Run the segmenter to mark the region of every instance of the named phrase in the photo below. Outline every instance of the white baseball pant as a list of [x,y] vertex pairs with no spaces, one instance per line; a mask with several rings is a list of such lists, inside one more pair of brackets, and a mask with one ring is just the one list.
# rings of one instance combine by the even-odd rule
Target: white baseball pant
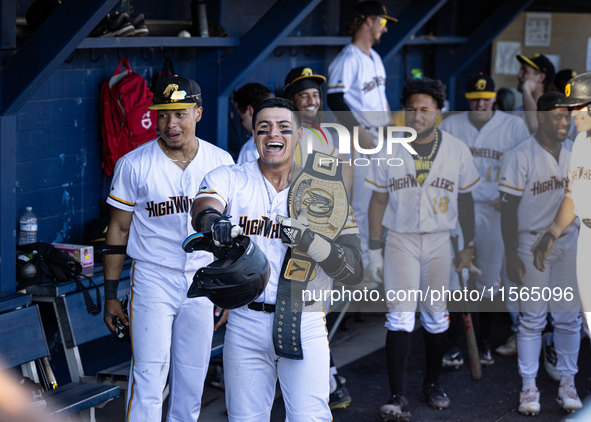
[[329,372],[329,350],[324,312],[302,312],[301,335],[304,360],[281,359],[275,354],[272,336],[274,314],[251,310],[244,307],[230,311],[224,340],[224,379],[229,422],[258,422],[269,421],[274,398],[277,379],[279,381],[286,409],[286,422],[330,422],[332,418],[328,404],[330,391]]
[[431,295],[422,297],[415,293],[420,290],[426,296],[429,290],[449,289],[449,277],[451,269],[451,248],[450,235],[448,231],[442,232],[419,234],[406,234],[389,231],[386,240],[384,272],[384,286],[387,296],[389,312],[387,316],[386,327],[392,331],[403,331],[412,332],[414,327],[417,304],[421,313],[420,317],[423,327],[432,334],[436,334],[446,331],[449,326],[449,319],[444,298],[431,304]]
[[558,287],[562,293],[563,297],[568,287],[573,293],[573,300],[548,301],[542,300],[528,300],[520,301],[520,310],[517,341],[519,370],[523,377],[536,377],[539,366],[539,356],[542,345],[542,333],[547,321],[547,311],[550,310],[554,328],[554,345],[557,356],[557,370],[564,376],[574,376],[577,372],[577,361],[580,342],[581,317],[580,310],[580,301],[576,284],[575,269],[577,233],[573,232],[554,242],[554,247],[545,264],[546,268],[544,272],[538,271],[533,264],[533,254],[530,250],[531,245],[535,242],[539,235],[526,233],[520,234],[519,240],[518,253],[525,266],[526,275],[523,279],[524,283],[524,290],[531,294],[533,287],[538,287],[540,292],[545,288],[547,293]]
[[129,304],[129,319],[132,344],[132,359],[127,396],[127,422],[160,422],[162,418],[162,394],[170,371],[170,390],[167,422],[197,421],[201,407],[201,397],[210,357],[213,332],[213,304],[206,298],[187,298],[186,293],[193,280],[193,272],[182,272],[158,265],[134,260],[131,275],[131,296]]

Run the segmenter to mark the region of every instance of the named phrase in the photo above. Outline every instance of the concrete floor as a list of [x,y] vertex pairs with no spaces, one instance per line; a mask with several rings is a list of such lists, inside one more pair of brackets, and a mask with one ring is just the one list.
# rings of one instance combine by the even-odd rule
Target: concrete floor
[[[495,364],[483,370],[483,379],[478,382],[471,381],[466,365],[456,371],[447,371],[442,374],[441,381],[452,401],[451,409],[441,411],[433,410],[421,400],[420,387],[423,375],[423,348],[421,331],[417,329],[412,338],[412,346],[407,377],[407,395],[411,403],[412,422],[467,421],[514,422],[533,420],[538,422],[579,421],[591,421],[591,417],[581,411],[570,415],[563,414],[554,400],[558,384],[550,379],[541,366],[538,378],[538,386],[541,392],[542,412],[534,419],[519,414],[517,410],[520,385],[516,357],[495,356]],[[347,384],[353,400],[349,408],[336,410],[333,414],[334,422],[380,422],[379,406],[387,401],[389,394],[384,349],[385,337],[384,314],[360,314],[348,313],[331,343],[332,354],[340,373],[347,378]],[[206,383],[199,422],[226,422],[224,392]],[[580,372],[577,376],[577,387],[581,398],[587,395],[591,373],[591,352],[588,339],[583,339],[579,361]],[[123,396],[96,410],[96,422],[115,422],[124,421],[125,401]],[[271,422],[283,421],[286,416],[281,399],[275,401]],[[507,319],[502,319],[497,326],[493,346],[500,344],[508,328]],[[329,324],[334,319],[329,314]]]

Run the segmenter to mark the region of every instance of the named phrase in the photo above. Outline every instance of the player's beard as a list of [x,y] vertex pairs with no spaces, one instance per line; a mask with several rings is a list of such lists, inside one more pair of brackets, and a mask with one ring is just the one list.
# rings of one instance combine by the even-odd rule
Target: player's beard
[[422,131],[421,132],[417,132],[417,140],[423,140],[427,138],[432,134],[435,129],[436,125],[436,123],[434,123],[430,128],[426,128]]

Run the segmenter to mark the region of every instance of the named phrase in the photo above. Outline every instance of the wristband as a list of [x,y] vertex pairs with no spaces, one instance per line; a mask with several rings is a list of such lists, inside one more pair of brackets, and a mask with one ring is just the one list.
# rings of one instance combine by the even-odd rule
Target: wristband
[[102,252],[105,255],[125,255],[126,253],[126,249],[127,245],[109,245],[105,243],[103,243]]
[[117,292],[119,283],[119,279],[105,279],[104,282],[104,292],[105,300],[118,300],[117,296]]
[[[201,211],[196,215],[194,219],[195,225],[193,228],[198,232],[202,232],[202,228],[201,230],[202,224],[202,219],[208,214],[212,214],[221,217],[222,215],[219,211],[213,208],[208,208],[206,209]],[[210,229],[211,228],[207,228],[207,222],[208,218],[206,218],[205,222],[205,226],[206,226],[203,231],[209,231]]]
[[372,250],[381,249],[381,240],[370,239],[369,242],[369,249]]
[[552,223],[547,230],[553,233],[555,237],[554,241],[555,240],[562,234],[562,230],[553,222]]

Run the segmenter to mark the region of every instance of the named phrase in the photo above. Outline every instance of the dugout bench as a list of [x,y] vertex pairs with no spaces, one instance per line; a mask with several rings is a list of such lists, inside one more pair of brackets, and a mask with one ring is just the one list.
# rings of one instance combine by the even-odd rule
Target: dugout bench
[[[37,305],[31,305],[31,298],[29,294],[7,293],[0,293],[0,353],[7,368],[11,368],[21,366],[23,374],[36,382],[41,381],[35,365],[36,360],[49,356],[49,352],[38,307]],[[43,397],[47,405],[46,410],[48,414],[64,418],[79,412],[82,422],[94,422],[94,407],[102,407],[110,400],[119,396],[120,388],[114,385],[88,384],[72,382],[43,393]]]
[[[79,346],[94,340],[114,335],[108,331],[103,319],[103,312],[94,315],[89,313],[82,293],[75,282],[60,283],[30,286],[26,292],[32,294],[34,302],[48,302],[52,304],[57,321],[71,380],[86,383],[101,383],[115,385],[126,391],[128,382],[131,354],[123,363],[98,371],[95,375],[91,376],[84,373]],[[121,276],[118,292],[118,297],[123,299],[130,290],[130,276],[131,260],[126,260]],[[97,265],[90,276],[99,289],[101,297],[101,309],[104,309],[104,278],[102,272],[102,266]],[[213,338],[211,356],[222,354],[225,326],[216,331]],[[96,293],[94,288],[89,288],[90,283],[83,276],[80,280],[83,285],[87,287],[91,297],[96,301]],[[164,392],[164,399],[168,393],[168,385]]]

